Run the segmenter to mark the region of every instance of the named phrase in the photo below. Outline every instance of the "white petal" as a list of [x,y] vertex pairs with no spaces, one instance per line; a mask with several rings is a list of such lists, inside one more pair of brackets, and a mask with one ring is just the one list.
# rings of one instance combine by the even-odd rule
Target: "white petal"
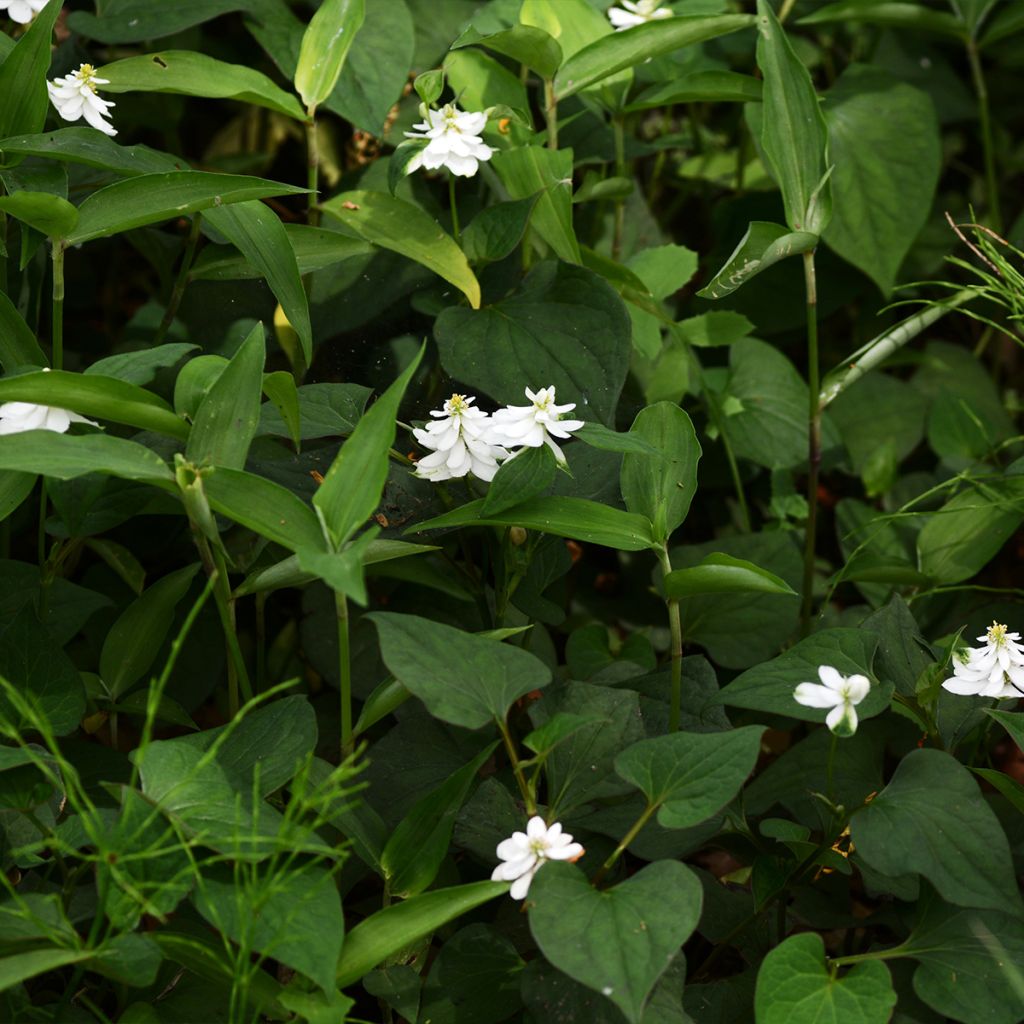
[[545,837],[547,832],[547,827],[543,818],[539,815],[535,815],[528,820],[526,831],[529,838],[534,839],[541,839]]
[[948,691],[955,694],[969,696],[974,696],[979,694],[983,685],[981,682],[970,682],[954,677],[944,681],[941,686]]
[[844,702],[842,696],[826,686],[812,683],[799,683],[795,689],[794,698],[799,704],[814,708],[831,708]]
[[870,681],[864,676],[859,674],[855,674],[848,677],[846,681],[846,692],[848,701],[852,704],[856,705],[863,701],[870,691],[871,686]]
[[852,736],[856,730],[858,722],[856,712],[852,705],[844,702],[831,710],[826,717],[826,724],[831,731],[838,736]]
[[838,691],[843,687],[843,676],[833,666],[823,665],[819,667],[818,674],[820,679],[823,684],[831,689]]
[[519,900],[524,899],[527,895],[531,883],[537,868],[523,875],[512,884],[509,894],[512,899]]
[[549,849],[546,854],[546,859],[557,860],[565,860],[572,861],[582,856],[585,851],[581,844],[573,842],[568,844]]

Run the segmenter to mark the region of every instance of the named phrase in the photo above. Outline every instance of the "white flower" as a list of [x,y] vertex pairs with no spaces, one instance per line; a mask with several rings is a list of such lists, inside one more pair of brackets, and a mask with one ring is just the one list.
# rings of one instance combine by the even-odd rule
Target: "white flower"
[[621,0],[621,7],[612,7],[608,9],[608,16],[612,23],[618,31],[644,24],[651,21],[673,17],[672,10],[660,6],[660,0]]
[[518,831],[497,845],[496,855],[502,862],[492,871],[492,880],[513,882],[509,893],[512,898],[518,900],[526,897],[533,877],[546,860],[576,861],[585,853],[584,848],[578,843],[573,842],[571,835],[563,833],[561,824],[556,822],[547,828],[543,818],[535,815],[529,820],[525,833]]
[[822,685],[808,682],[801,683],[795,688],[794,699],[802,705],[815,708],[831,708],[826,718],[827,727],[837,736],[852,736],[856,730],[858,722],[855,706],[862,702],[870,690],[870,682],[864,675],[855,674],[845,678],[834,667],[824,665],[819,667],[818,674]]
[[480,161],[489,161],[494,151],[479,137],[488,120],[485,112],[463,112],[454,104],[447,104],[440,110],[432,110],[421,104],[420,109],[423,122],[412,125],[415,130],[404,134],[411,138],[425,138],[430,140],[426,147],[411,160],[406,169],[408,174],[422,167],[432,170],[445,166],[453,175],[470,177],[477,172]]
[[555,387],[551,386],[534,393],[527,387],[524,392],[532,404],[528,406],[508,406],[492,414],[489,438],[492,443],[510,447],[539,447],[545,443],[550,447],[560,465],[566,465],[564,453],[552,438],[569,439],[572,432],[584,426],[584,421],[560,418],[563,414],[575,409],[575,402],[559,406],[555,404]]
[[953,659],[954,676],[943,682],[943,688],[955,694],[1005,698],[1014,698],[1024,696],[1024,647],[1019,643],[1020,633],[1008,633],[1006,625],[994,622],[985,635],[976,637],[984,646],[955,653]]
[[47,83],[50,99],[61,118],[67,121],[76,121],[83,116],[90,125],[110,136],[117,136],[117,131],[104,119],[115,104],[98,97],[96,86],[107,84],[109,80],[96,78],[94,66],[83,63],[76,71]]
[[49,0],[0,0],[0,12],[7,11],[8,16],[14,21],[20,24],[27,24],[32,21],[35,16],[44,9]]
[[68,410],[48,406],[22,402],[9,402],[0,405],[0,435],[9,435],[34,430],[47,430],[59,433],[65,433],[72,422],[85,423],[96,426],[95,422]]
[[416,475],[436,482],[463,477],[470,473],[485,481],[490,481],[498,470],[498,459],[508,458],[508,453],[504,448],[492,444],[485,438],[491,420],[487,414],[472,405],[474,397],[454,394],[445,403],[442,410],[434,410],[429,413],[436,421],[428,423],[424,429],[414,428],[412,433],[421,445],[432,450],[432,454],[417,461]]

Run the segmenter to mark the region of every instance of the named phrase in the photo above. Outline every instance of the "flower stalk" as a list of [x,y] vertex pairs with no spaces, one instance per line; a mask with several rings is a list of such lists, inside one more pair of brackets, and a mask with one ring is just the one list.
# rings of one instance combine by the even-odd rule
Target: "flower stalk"
[[319,212],[317,207],[318,197],[319,152],[318,135],[318,128],[315,115],[315,107],[311,107],[308,112],[308,120],[306,124],[307,158],[307,186],[309,190],[307,213],[307,223],[315,226],[319,221]]
[[808,427],[809,440],[807,497],[808,511],[805,533],[804,565],[801,616],[801,636],[806,636],[810,631],[813,601],[819,475],[821,458],[821,412],[818,340],[816,273],[813,251],[803,254],[805,279],[808,362],[808,392],[809,396]]
[[[672,733],[678,730],[681,716],[681,664],[683,643],[679,600],[666,598],[671,639],[670,654],[670,706],[668,732]],[[658,552],[664,576],[668,575],[672,570],[667,540]]]
[[65,295],[64,266],[65,246],[62,240],[54,240],[52,247],[52,312],[51,335],[51,357],[53,368],[59,370],[63,368],[63,310]]

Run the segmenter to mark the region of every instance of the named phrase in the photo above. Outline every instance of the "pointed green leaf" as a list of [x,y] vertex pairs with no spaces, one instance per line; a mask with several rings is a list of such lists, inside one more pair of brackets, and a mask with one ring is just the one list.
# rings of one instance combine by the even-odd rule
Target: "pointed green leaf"
[[719,299],[733,292],[749,279],[785,258],[814,250],[818,243],[818,236],[807,232],[789,232],[782,226],[767,222],[751,222],[746,233],[721,269],[716,273],[711,282],[697,293],[703,298]]
[[364,0],[324,0],[313,16],[302,38],[297,67],[294,76],[295,86],[308,110],[313,111],[331,94],[340,75],[346,58],[365,16]]
[[73,231],[78,219],[78,211],[75,206],[60,196],[46,192],[18,191],[11,195],[0,197],[0,212],[5,212],[25,223],[52,239],[64,238]]
[[62,9],[62,0],[51,0],[35,17],[31,24],[0,66],[0,94],[4,99],[0,106],[0,140],[9,136],[40,132],[44,125],[49,102],[46,83],[51,61],[51,42],[54,25]]
[[663,588],[666,597],[676,600],[700,594],[734,593],[796,594],[794,590],[780,577],[745,560],[721,553],[713,553],[704,557],[695,567],[673,571],[664,577]]
[[547,445],[524,449],[513,458],[503,463],[494,477],[483,501],[482,512],[483,516],[497,516],[516,505],[536,497],[546,491],[554,480],[557,467],[554,455]]
[[105,435],[76,436],[39,430],[5,437],[0,449],[0,469],[42,474],[65,480],[96,472],[124,478],[174,486],[174,474],[156,453],[136,442]]
[[48,362],[35,337],[7,295],[0,290],[0,365],[8,373],[21,366],[46,366]]

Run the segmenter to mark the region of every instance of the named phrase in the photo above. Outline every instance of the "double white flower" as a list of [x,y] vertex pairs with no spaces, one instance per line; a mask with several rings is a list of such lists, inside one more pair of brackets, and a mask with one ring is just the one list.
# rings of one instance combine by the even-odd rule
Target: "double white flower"
[[0,405],[0,435],[10,435],[35,430],[45,430],[61,433],[65,433],[73,422],[98,426],[97,423],[69,410],[40,404],[21,402],[7,402]]
[[566,439],[584,424],[582,420],[560,420],[560,415],[575,408],[575,404],[555,405],[555,387],[547,387],[535,393],[528,388],[524,391],[533,404],[522,407],[507,406],[490,416],[472,405],[476,397],[453,394],[440,410],[432,410],[429,415],[435,419],[423,428],[413,428],[416,441],[433,453],[417,461],[416,475],[436,482],[463,477],[470,473],[485,481],[493,479],[501,461],[511,458],[525,447],[550,446],[560,465],[567,465],[564,454],[551,436]]
[[427,146],[411,160],[406,169],[406,173],[411,173],[423,166],[432,171],[445,166],[453,175],[470,177],[476,174],[480,162],[490,160],[494,150],[483,142],[480,136],[487,122],[487,114],[483,112],[463,112],[453,102],[438,110],[429,109],[424,103],[420,107],[422,122],[413,125],[414,131],[404,133],[407,137],[429,139]]
[[476,397],[454,394],[445,403],[442,409],[429,412],[435,419],[423,428],[413,428],[414,437],[424,447],[432,450],[432,454],[419,460],[417,464],[416,475],[436,482],[463,477],[471,472],[480,479],[490,481],[498,470],[498,458],[507,458],[508,452],[503,448],[489,443],[486,437],[490,422],[488,415],[472,405]]
[[864,676],[857,673],[846,678],[832,666],[822,665],[818,670],[821,685],[809,682],[800,683],[795,689],[794,698],[800,704],[811,708],[831,708],[826,718],[826,725],[837,736],[849,737],[855,733],[858,723],[855,707],[864,700],[870,690],[870,681]]
[[89,64],[82,64],[77,70],[65,76],[46,82],[50,99],[62,119],[73,122],[82,117],[93,127],[110,136],[116,136],[117,132],[106,119],[108,112],[115,104],[98,96],[96,87],[110,81],[97,78],[93,66]]
[[984,646],[954,653],[953,660],[954,675],[941,684],[946,690],[955,694],[1003,698],[1018,698],[1024,696],[1024,647],[1019,642],[1019,632],[1008,633],[1006,625],[994,622],[984,635],[977,638]]
[[0,12],[6,11],[9,17],[15,22],[21,24],[29,24],[37,14],[43,10],[49,0],[0,0]]
[[607,13],[611,22],[618,31],[644,24],[648,22],[672,17],[673,13],[671,9],[660,6],[660,0],[621,0],[621,7],[610,7]]
[[552,450],[559,465],[566,466],[566,459],[560,447],[552,438],[569,439],[572,432],[584,426],[584,421],[569,419],[560,419],[562,415],[576,408],[575,402],[562,405],[555,404],[555,387],[551,386],[535,392],[526,387],[525,394],[532,403],[528,406],[508,406],[495,412],[491,418],[490,441],[510,448],[539,447],[545,444]]
[[547,860],[577,861],[585,852],[581,844],[572,841],[572,835],[563,833],[561,824],[557,822],[547,827],[543,818],[535,815],[528,821],[525,833],[518,831],[497,845],[496,854],[501,861],[493,871],[491,878],[496,881],[511,881],[510,896],[517,900],[525,898],[535,874]]

